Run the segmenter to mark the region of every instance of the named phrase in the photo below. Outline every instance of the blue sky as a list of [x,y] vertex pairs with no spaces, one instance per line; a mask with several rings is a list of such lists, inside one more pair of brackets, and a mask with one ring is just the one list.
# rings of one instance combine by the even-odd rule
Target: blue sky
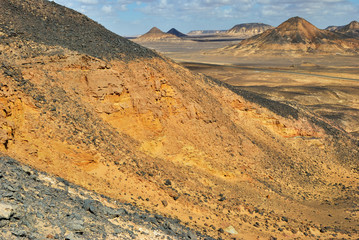
[[359,21],[359,0],[176,0],[140,0],[136,1],[126,0],[53,0],[56,2],[85,14],[117,34],[124,36],[131,36],[143,34],[151,28],[155,26],[159,28],[163,31],[167,31],[173,27],[184,33],[194,30],[223,30],[231,28],[236,24],[254,22],[260,22],[276,26],[291,17],[296,16],[303,17],[321,29],[331,25],[344,25],[353,20]]

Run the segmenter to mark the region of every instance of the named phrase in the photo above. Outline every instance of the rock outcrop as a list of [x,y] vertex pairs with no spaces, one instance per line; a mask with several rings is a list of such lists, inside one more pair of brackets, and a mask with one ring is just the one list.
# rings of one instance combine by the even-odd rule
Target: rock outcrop
[[[49,216],[36,215],[36,209],[24,204],[21,208],[30,219],[28,228],[12,217],[20,203],[16,200],[28,196],[35,206],[57,190],[43,190],[30,179],[28,185],[20,186],[11,179],[16,168],[7,167],[1,192],[3,208],[4,224],[4,235],[24,236],[37,227],[38,238],[46,238],[46,228],[53,226],[58,237],[71,239],[76,237],[65,235],[68,230],[89,238],[106,239],[101,229],[110,235],[122,230],[122,221],[108,223],[109,214],[118,214],[118,205],[103,206],[94,201],[101,194],[110,200],[134,205],[150,214],[139,218],[168,216],[193,229],[196,233],[172,222],[157,222],[159,230],[179,228],[179,238],[195,239],[203,234],[216,238],[288,238],[300,238],[308,235],[316,238],[349,237],[357,236],[358,209],[354,204],[357,198],[359,146],[344,130],[293,104],[273,101],[247,91],[232,87],[202,75],[197,75],[168,59],[108,31],[85,16],[46,0],[2,0],[0,11],[0,152],[41,171],[45,171],[50,177],[46,184],[59,184],[52,178],[61,179],[59,201],[52,198],[44,206]],[[73,183],[97,194],[91,198],[88,194],[71,195]],[[75,209],[82,207],[86,217],[74,215]],[[66,203],[65,209],[70,215],[61,215],[62,200]],[[48,219],[47,225],[30,225],[34,221],[42,223],[43,219]],[[20,196],[6,196],[10,192],[17,192],[21,186]],[[69,198],[63,196],[63,189],[69,186]],[[57,215],[65,218],[58,224],[53,222]],[[100,218],[86,218],[97,212],[98,205]],[[18,177],[25,180],[28,173],[22,172]],[[91,233],[98,225],[104,227]],[[125,229],[123,234],[132,234]]]
[[230,29],[226,32],[227,35],[236,36],[240,37],[245,39],[246,38],[252,37],[256,35],[260,34],[266,31],[266,30],[274,28],[274,27],[271,26],[266,24],[260,23],[242,23],[244,24],[240,24],[236,25]]
[[341,26],[329,26],[325,29],[330,31],[342,33],[355,38],[359,37],[359,22],[355,21],[353,21],[349,23],[349,24]]
[[352,37],[358,38],[359,36],[359,22],[355,21],[353,21],[347,25],[344,26],[337,29],[336,31],[343,33]]
[[294,55],[299,54],[299,55],[316,53],[321,54],[357,54],[359,50],[359,40],[351,38],[343,34],[319,29],[307,21],[299,17],[294,17],[284,22],[276,28],[267,31],[261,34],[245,40],[236,45],[230,46],[222,49],[216,52],[232,54],[264,54],[268,55],[273,54],[278,55],[285,54]]

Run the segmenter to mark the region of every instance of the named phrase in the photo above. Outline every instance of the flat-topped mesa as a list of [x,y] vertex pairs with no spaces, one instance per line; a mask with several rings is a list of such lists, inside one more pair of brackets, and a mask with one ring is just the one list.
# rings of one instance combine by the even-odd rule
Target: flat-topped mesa
[[275,28],[267,24],[261,23],[241,23],[243,24],[238,24],[233,27],[226,32],[227,35],[238,36],[245,38],[248,38],[262,33],[269,29]]

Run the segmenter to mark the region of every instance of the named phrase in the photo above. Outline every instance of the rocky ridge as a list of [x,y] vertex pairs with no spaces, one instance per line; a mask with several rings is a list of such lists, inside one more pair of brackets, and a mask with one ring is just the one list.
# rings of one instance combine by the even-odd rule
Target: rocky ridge
[[87,17],[73,10],[63,7],[52,1],[42,0],[28,0],[24,1],[20,0],[8,1],[0,1],[1,14],[0,19],[0,24],[2,31],[5,31],[12,36],[20,36],[24,39],[43,43],[50,46],[60,46],[86,54],[100,58],[105,58],[109,59],[113,58],[129,60],[141,57],[145,58],[158,57],[157,54],[126,39],[113,33]]
[[206,35],[216,35],[221,34],[226,32],[228,30],[193,30],[189,32],[188,31],[187,35],[195,36]]
[[336,31],[340,32],[352,37],[359,37],[359,22],[355,21],[353,21],[347,25],[344,26],[337,29]]
[[359,22],[355,21],[353,21],[349,23],[349,24],[341,26],[328,26],[326,29],[326,30],[343,33],[352,37],[358,37],[359,33]]

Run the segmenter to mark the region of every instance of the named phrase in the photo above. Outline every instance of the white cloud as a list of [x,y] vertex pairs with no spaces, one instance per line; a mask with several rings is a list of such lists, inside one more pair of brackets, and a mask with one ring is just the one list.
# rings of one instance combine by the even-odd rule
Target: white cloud
[[78,2],[86,4],[98,4],[99,3],[98,0],[75,0]]
[[105,5],[100,9],[104,12],[107,13],[111,13],[112,11],[112,6],[110,5]]

